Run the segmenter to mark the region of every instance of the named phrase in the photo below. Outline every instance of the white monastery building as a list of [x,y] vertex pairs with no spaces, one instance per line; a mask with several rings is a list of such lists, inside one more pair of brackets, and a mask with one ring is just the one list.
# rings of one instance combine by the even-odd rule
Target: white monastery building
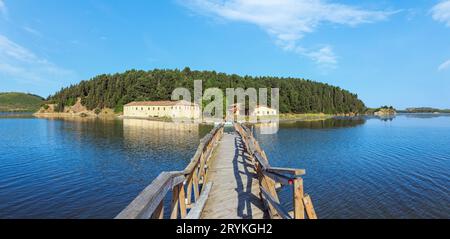
[[143,101],[139,102],[132,102],[124,106],[124,117],[147,118],[152,118],[156,117],[160,118],[164,117],[169,118],[185,118],[196,119],[200,118],[201,114],[200,108],[198,104],[193,103],[186,101]]

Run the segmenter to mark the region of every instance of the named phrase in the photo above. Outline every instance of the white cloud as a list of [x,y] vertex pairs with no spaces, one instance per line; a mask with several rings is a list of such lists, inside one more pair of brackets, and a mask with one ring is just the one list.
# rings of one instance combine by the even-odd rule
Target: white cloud
[[431,9],[431,13],[434,20],[444,23],[449,27],[450,27],[450,0],[445,0],[443,1],[442,1]]
[[439,71],[442,71],[450,69],[450,60],[447,60],[447,61],[441,64],[438,68]]
[[73,76],[73,72],[59,67],[43,58],[39,57],[29,50],[21,46],[2,35],[0,35],[0,80],[13,80],[28,83],[38,84],[41,83],[50,83]]
[[334,68],[337,64],[337,57],[333,51],[332,47],[330,46],[325,46],[316,51],[312,51],[304,53],[305,55],[309,57],[313,60],[319,65]]
[[292,51],[311,58],[317,63],[336,64],[337,60],[332,51],[331,47],[325,47],[316,52],[311,52],[299,46],[299,41],[307,34],[313,32],[322,24],[327,23],[354,26],[365,23],[370,23],[386,19],[394,12],[364,10],[356,7],[342,4],[331,3],[325,0],[188,0],[180,3],[199,13],[221,19],[244,22],[254,24],[263,29],[275,39],[276,44],[285,50]]

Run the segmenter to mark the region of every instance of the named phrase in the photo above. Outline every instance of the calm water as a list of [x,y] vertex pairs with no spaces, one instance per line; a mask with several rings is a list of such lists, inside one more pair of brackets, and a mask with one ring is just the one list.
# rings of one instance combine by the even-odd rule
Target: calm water
[[[81,121],[36,119],[29,117],[7,117],[3,114],[0,118],[0,209],[0,218],[112,218],[120,211],[163,170],[170,171],[184,169],[196,149],[200,138],[211,129],[206,126],[193,126],[173,127],[167,124],[136,120],[116,121],[87,120]],[[343,119],[312,123],[283,123],[277,135],[258,135],[274,166],[306,168],[305,189],[312,196],[319,218],[450,218],[450,117],[400,116],[390,122],[376,119],[356,120]],[[290,192],[284,191],[281,198],[287,199]]]
[[[275,135],[262,135],[258,136],[273,165],[285,167],[305,168],[307,172],[305,179],[305,190],[312,198],[318,215],[322,218],[450,218],[450,116],[436,117],[432,115],[401,115],[390,121],[383,121],[379,119],[342,120],[329,120],[324,122],[306,123],[281,123],[279,132]],[[282,200],[290,197],[290,191],[283,191]]]
[[186,166],[197,148],[199,139],[209,131],[211,127],[187,126],[175,128],[159,123],[135,120],[115,121],[86,120],[82,121],[6,118],[2,118],[0,124],[0,218],[113,218],[125,207],[162,171],[181,170]]

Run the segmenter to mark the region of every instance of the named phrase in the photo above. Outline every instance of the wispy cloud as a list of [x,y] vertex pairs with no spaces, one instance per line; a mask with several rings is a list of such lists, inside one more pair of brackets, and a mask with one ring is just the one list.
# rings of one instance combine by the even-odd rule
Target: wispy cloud
[[450,0],[446,0],[442,1],[436,5],[431,9],[431,13],[434,20],[444,23],[446,26],[450,27]]
[[43,58],[39,57],[29,50],[12,41],[3,35],[0,35],[0,79],[16,80],[21,82],[37,84],[44,83],[53,83],[56,81],[65,79],[73,76],[73,72],[59,67],[53,63]]
[[447,60],[438,67],[438,71],[442,71],[450,69],[450,60]]
[[3,0],[0,0],[0,14],[1,16],[6,18],[8,13],[6,5]]
[[317,64],[327,64],[336,65],[337,61],[331,47],[325,47],[316,51],[308,50],[300,46],[299,41],[307,34],[313,32],[322,24],[328,23],[352,26],[356,26],[365,23],[370,23],[387,19],[394,12],[382,11],[371,11],[348,5],[334,3],[324,0],[187,0],[180,3],[192,10],[201,14],[221,19],[251,23],[257,25],[273,37],[277,45],[285,50],[294,52],[312,58]]
[[26,26],[25,25],[22,29],[27,32],[33,35],[38,37],[42,37],[43,36],[41,32],[33,28]]

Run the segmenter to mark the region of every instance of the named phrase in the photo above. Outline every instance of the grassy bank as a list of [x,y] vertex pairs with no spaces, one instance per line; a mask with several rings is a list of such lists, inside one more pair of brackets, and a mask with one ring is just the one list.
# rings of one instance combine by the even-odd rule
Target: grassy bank
[[308,113],[306,114],[280,114],[280,121],[313,121],[330,119],[330,118],[334,117],[334,115],[319,113]]

